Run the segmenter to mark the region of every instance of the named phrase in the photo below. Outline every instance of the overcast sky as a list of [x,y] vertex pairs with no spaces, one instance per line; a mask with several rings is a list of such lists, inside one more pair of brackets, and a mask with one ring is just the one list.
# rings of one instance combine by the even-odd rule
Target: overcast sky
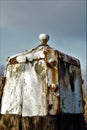
[[81,67],[86,76],[86,0],[0,0],[0,64],[6,64],[6,61],[7,57],[18,53],[35,47],[40,44],[38,37],[40,33],[46,33],[50,35],[50,39],[48,43],[50,46],[69,55],[73,56],[79,59],[81,63]]

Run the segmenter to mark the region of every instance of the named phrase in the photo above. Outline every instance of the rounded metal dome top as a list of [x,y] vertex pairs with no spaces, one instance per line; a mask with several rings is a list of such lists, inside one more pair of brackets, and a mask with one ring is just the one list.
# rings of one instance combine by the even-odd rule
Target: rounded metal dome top
[[39,37],[39,39],[42,45],[46,45],[49,40],[49,35],[42,33],[44,34],[40,34]]

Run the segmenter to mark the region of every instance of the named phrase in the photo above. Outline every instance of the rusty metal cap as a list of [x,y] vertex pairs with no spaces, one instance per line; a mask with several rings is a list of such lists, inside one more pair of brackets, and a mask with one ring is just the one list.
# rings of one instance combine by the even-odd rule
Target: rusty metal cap
[[39,37],[39,39],[42,45],[47,45],[47,43],[49,40],[49,35],[45,34],[40,34]]

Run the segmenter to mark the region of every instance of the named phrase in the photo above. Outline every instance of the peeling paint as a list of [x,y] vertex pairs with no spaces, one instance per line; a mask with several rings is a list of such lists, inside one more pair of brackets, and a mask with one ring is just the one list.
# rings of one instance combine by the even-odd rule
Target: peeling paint
[[[79,60],[70,56],[64,54],[56,50],[55,50],[47,45],[41,45],[31,50],[28,50],[19,54],[9,57],[7,61],[7,65],[6,74],[5,72],[6,79],[3,93],[1,110],[1,114],[13,114],[22,115],[23,117],[40,116],[53,115],[57,115],[61,112],[66,113],[83,113],[83,109],[82,90],[82,82],[81,75],[80,64]],[[10,96],[10,101],[9,99]]]
[[60,90],[60,108],[63,113],[83,113],[83,103],[82,94],[83,96],[82,91],[82,82],[80,68],[71,64],[67,63],[64,63],[66,62],[60,59],[59,62],[59,74]]

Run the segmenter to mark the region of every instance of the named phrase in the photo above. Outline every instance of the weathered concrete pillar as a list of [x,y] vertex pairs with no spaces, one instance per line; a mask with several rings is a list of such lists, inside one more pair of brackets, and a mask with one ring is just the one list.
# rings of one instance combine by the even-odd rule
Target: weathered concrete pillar
[[[7,61],[7,67],[5,76],[6,78],[4,87],[3,92],[1,103],[0,130],[7,130],[65,130],[65,127],[67,130],[71,130],[72,125],[76,127],[77,127],[76,122],[74,124],[73,120],[83,114],[83,109],[82,88],[82,83],[81,72],[80,63],[78,59],[72,57],[62,53],[52,48],[48,45],[47,44],[48,39],[49,41],[49,36],[45,34],[41,34],[39,37],[40,41],[41,41],[41,45],[31,50],[28,50],[22,53],[9,57]],[[71,118],[71,124],[68,128],[67,123]],[[83,129],[79,127],[75,130],[83,130]],[[67,116],[66,125],[64,122],[64,118],[65,120]],[[78,116],[73,116],[71,115],[76,115]]]

